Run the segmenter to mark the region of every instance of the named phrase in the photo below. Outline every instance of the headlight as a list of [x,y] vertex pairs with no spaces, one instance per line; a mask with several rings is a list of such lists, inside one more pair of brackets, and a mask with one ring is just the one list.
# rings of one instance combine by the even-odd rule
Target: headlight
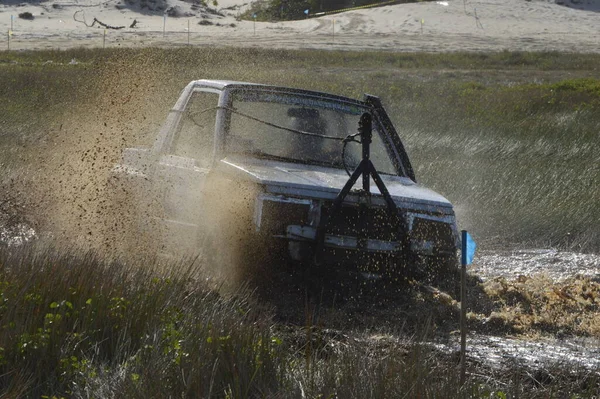
[[312,202],[311,200],[293,198],[268,194],[262,194],[257,197],[255,212],[255,224],[257,232],[285,236],[287,225],[309,225],[310,221],[310,213]]
[[440,253],[452,253],[456,248],[452,224],[444,220],[436,220],[432,217],[427,217],[424,215],[421,217],[415,215],[410,224],[411,228],[410,236],[412,249],[421,252],[429,254]]

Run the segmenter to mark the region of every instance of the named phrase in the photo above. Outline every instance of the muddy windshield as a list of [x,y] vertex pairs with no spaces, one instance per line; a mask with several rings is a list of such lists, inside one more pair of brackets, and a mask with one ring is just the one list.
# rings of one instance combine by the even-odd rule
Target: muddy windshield
[[[349,135],[357,133],[359,118],[367,109],[359,105],[314,97],[268,92],[245,91],[234,93],[230,109],[231,117],[225,145],[227,153],[241,153],[296,162],[343,168],[345,163],[348,170],[354,170],[361,160],[361,145],[356,143],[348,143],[343,155],[343,139]],[[380,173],[397,174],[378,131],[374,129],[371,150],[371,159]]]

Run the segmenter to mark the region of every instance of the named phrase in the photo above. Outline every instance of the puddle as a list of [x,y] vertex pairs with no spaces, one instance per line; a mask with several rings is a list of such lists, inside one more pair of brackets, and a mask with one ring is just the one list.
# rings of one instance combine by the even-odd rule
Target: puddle
[[22,208],[18,203],[18,202],[11,198],[6,199],[0,198],[0,246],[6,246],[11,247],[23,245],[25,243],[37,238],[37,233],[31,226],[23,215]]
[[[600,370],[600,340],[593,338],[572,338],[567,340],[551,339],[528,340],[516,338],[491,336],[476,334],[467,336],[467,354],[468,358],[485,364],[493,368],[505,368],[516,365],[536,369],[542,368],[549,369],[557,366],[575,372],[582,369],[595,370]],[[459,352],[459,337],[456,337],[456,342],[433,342],[434,347],[444,353],[450,354]]]
[[[531,340],[520,338],[491,336],[474,334],[469,336],[467,345],[469,358],[493,366],[502,367],[516,364],[534,368],[547,368],[553,365],[560,365],[575,370],[583,368],[593,370],[600,370],[600,338],[571,337],[564,339],[549,339]],[[483,251],[477,254],[473,264],[469,268],[468,272],[485,280],[501,277],[511,280],[516,279],[520,276],[544,275],[557,282],[579,275],[593,278],[600,275],[600,255],[558,251],[554,249],[530,249],[526,250],[502,251]],[[436,343],[435,346],[442,351],[450,352],[458,350],[455,343]]]
[[530,249],[525,250],[494,252],[483,252],[476,254],[474,264],[469,268],[469,272],[478,276],[485,280],[497,277],[504,277],[508,279],[515,279],[522,275],[529,276],[539,274],[544,274],[556,281],[560,281],[577,275],[593,277],[600,274],[600,254],[585,254],[570,252],[564,252],[553,249]]

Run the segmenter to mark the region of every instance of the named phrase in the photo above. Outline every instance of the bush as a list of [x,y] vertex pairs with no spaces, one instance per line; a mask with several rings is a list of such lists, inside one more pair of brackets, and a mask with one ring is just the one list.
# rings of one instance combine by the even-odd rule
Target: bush
[[34,17],[32,13],[30,12],[23,12],[18,14],[19,18],[27,20],[34,20]]
[[[251,8],[244,15],[244,19],[251,19],[255,13],[259,20],[290,20],[306,18],[305,10],[309,10],[310,15],[317,13],[338,10],[348,8],[381,3],[388,3],[390,0],[331,0],[327,1],[315,0],[264,0],[253,3]],[[421,1],[422,0],[398,0],[397,3],[405,3]]]

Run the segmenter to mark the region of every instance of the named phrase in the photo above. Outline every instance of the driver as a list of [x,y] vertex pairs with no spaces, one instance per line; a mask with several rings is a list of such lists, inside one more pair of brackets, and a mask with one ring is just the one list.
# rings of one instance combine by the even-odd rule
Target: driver
[[[336,152],[329,143],[331,140],[319,137],[304,135],[297,133],[292,135],[290,149],[294,157],[304,160],[313,160],[330,162],[334,159]],[[291,120],[291,124],[292,128],[299,131],[323,135],[327,135],[327,122],[320,114],[319,110],[311,108],[289,108],[287,113]]]

